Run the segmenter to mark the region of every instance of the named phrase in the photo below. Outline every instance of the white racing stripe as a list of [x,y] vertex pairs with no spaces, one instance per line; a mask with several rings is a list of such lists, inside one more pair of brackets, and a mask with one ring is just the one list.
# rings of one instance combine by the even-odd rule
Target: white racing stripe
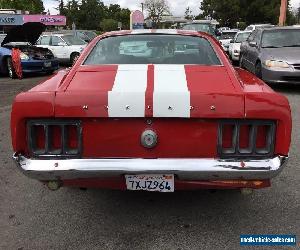
[[186,77],[185,69],[184,65],[154,65],[154,82],[153,105],[153,117],[182,117],[186,118],[190,117],[190,93],[188,89]]
[[114,84],[112,90],[108,92],[108,113],[109,117],[145,117],[145,94],[147,86],[147,75],[148,65],[119,65]]

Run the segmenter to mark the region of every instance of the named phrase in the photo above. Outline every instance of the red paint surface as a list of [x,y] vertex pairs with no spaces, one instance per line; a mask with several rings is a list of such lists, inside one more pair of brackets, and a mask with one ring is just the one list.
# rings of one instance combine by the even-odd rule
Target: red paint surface
[[[92,119],[84,120],[83,125],[83,144],[84,146],[83,157],[130,157],[134,158],[138,157],[147,158],[178,158],[183,157],[187,158],[216,157],[217,143],[217,123],[213,121],[205,121],[198,119],[188,120],[190,119],[152,119],[152,125],[147,125],[147,119],[113,119]],[[141,145],[141,134],[147,129],[151,129],[157,133],[158,137],[158,143],[156,147],[150,150],[145,148]]]
[[145,116],[148,117],[152,117],[153,115],[153,101],[154,83],[154,65],[150,65],[148,66],[147,79],[147,87],[145,95]]

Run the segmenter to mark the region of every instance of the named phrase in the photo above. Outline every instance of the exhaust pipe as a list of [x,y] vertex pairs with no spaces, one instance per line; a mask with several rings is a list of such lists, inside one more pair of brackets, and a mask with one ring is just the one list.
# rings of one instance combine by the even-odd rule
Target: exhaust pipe
[[46,187],[47,186],[49,190],[53,191],[57,191],[62,185],[61,181],[57,181],[59,180],[55,181],[49,181],[46,183]]

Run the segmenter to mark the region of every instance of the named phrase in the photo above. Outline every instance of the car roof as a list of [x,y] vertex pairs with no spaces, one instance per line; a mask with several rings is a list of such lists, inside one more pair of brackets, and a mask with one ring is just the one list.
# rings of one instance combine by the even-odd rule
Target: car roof
[[220,33],[235,33],[239,32],[239,30],[235,30],[231,29],[233,30],[224,30]]
[[247,27],[252,26],[268,26],[273,25],[269,23],[267,24],[252,24]]
[[281,30],[300,30],[300,27],[289,26],[285,26],[279,27],[280,26],[276,26],[272,27],[263,27],[258,29],[267,30],[271,30],[269,31],[274,30],[272,31]]
[[210,20],[195,20],[193,21],[184,23],[181,25],[194,24],[202,24],[200,23],[207,24],[205,23],[210,24],[211,24],[214,22]]
[[252,31],[250,30],[244,30],[242,31],[238,31],[237,34],[248,33],[252,33]]
[[139,34],[165,34],[173,35],[188,34],[192,34],[190,35],[196,34],[194,35],[204,34],[208,36],[211,36],[208,34],[192,30],[187,30],[169,29],[137,29],[135,30],[130,30],[114,31],[106,33],[104,34],[109,35],[117,35],[130,34],[134,35]]
[[45,32],[41,34],[45,36],[48,35],[56,36],[69,35],[74,35],[74,33],[70,32],[64,32],[60,33],[54,32]]

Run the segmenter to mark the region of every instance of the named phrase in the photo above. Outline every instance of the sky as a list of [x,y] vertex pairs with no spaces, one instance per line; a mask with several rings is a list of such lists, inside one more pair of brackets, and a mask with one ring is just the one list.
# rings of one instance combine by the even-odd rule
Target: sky
[[[176,16],[183,16],[186,8],[188,6],[193,10],[193,14],[199,14],[200,0],[169,0],[170,9],[172,14]],[[128,8],[131,10],[141,9],[141,7],[140,3],[144,1],[140,0],[103,0],[104,4],[108,5],[111,4],[118,4],[122,7],[124,8]],[[57,11],[53,8],[57,6],[57,2],[54,0],[43,0],[44,5],[46,12],[49,8],[51,14],[57,14]],[[300,0],[291,0],[291,5],[294,7],[299,7],[300,5]]]

